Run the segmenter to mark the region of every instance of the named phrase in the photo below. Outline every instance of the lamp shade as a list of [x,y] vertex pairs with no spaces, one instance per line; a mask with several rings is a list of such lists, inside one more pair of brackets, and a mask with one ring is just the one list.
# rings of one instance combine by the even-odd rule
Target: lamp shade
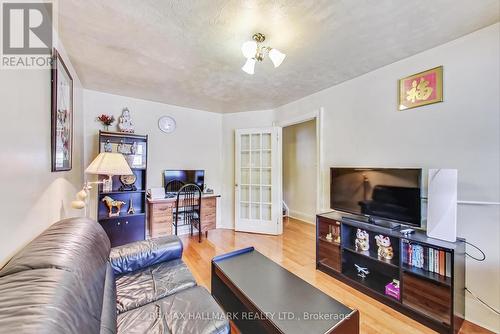
[[113,153],[105,152],[99,154],[92,162],[85,171],[86,174],[107,175],[132,175],[133,173],[124,157],[121,153]]
[[253,75],[254,73],[256,60],[253,58],[248,58],[246,62],[242,68],[243,71],[249,74]]
[[275,68],[281,65],[286,56],[287,55],[283,53],[276,49],[271,49],[269,52],[269,57],[273,63]]
[[257,50],[257,43],[254,41],[250,41],[246,42],[242,45],[241,50],[245,58],[251,58],[255,57]]

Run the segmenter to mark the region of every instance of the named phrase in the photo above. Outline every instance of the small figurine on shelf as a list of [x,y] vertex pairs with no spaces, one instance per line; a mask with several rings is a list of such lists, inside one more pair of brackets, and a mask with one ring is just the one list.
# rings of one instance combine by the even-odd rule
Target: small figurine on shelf
[[328,227],[329,228],[329,232],[325,237],[327,240],[331,242],[332,240],[333,242],[333,238],[332,227],[330,224]]
[[103,114],[99,116],[98,115],[97,120],[101,122],[103,126],[105,131],[108,131],[110,126],[115,122],[115,119],[113,115],[109,115]]
[[336,225],[334,228],[335,231],[334,236],[334,242],[339,243],[341,242],[340,229],[340,223],[336,222],[337,227]]
[[[116,217],[120,215],[121,207],[127,203],[124,202],[115,200],[108,196],[105,196],[102,200],[102,202],[104,202],[108,209],[108,216],[111,217]],[[113,212],[115,207],[117,208],[117,213]]]
[[360,265],[356,264],[355,263],[356,270],[357,268],[358,276],[358,277],[365,278],[370,274],[370,271],[365,267],[361,267]]
[[135,214],[135,209],[133,205],[133,202],[132,197],[130,197],[129,202],[129,207],[127,211],[127,214]]
[[391,241],[389,237],[381,235],[376,235],[378,236],[375,236],[376,243],[378,247],[378,258],[381,259],[390,260],[392,259],[394,255],[393,248],[391,245]]
[[106,140],[106,141],[104,145],[104,152],[111,153],[112,153],[112,145],[109,140]]
[[355,246],[356,251],[368,251],[370,247],[369,244],[369,235],[366,231],[361,229],[357,229],[356,235]]
[[127,148],[123,140],[120,140],[120,142],[117,147],[117,152],[120,153],[124,154],[125,155],[130,153],[130,152]]
[[135,155],[137,152],[138,145],[137,142],[133,142],[133,143],[130,148],[130,153],[131,155]]
[[131,117],[130,112],[128,108],[123,108],[122,113],[122,114],[119,118],[118,128],[120,132],[131,133],[135,133],[134,124]]

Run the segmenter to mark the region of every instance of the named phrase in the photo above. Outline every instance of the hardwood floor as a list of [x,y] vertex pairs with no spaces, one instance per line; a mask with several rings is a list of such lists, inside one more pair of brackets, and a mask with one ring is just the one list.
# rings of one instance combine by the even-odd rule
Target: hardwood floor
[[[231,230],[221,229],[210,231],[207,239],[203,238],[202,243],[198,243],[198,237],[181,236],[184,244],[184,253],[183,258],[193,273],[198,283],[210,289],[210,262],[213,257],[236,249],[253,246],[260,252],[283,267],[349,307],[360,311],[360,333],[379,334],[387,334],[436,333],[430,329],[339,281],[315,269],[315,229],[313,225],[287,218],[284,223],[284,233],[280,236],[273,236],[236,232]],[[460,332],[462,334],[472,334],[493,333],[466,321]]]

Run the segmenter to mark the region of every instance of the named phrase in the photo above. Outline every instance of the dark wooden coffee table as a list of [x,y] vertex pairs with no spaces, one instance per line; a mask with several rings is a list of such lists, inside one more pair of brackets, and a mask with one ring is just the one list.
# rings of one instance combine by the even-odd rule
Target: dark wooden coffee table
[[211,287],[212,295],[226,311],[229,317],[242,333],[316,333],[359,334],[359,314],[357,310],[352,310],[322,292],[267,258],[251,247],[216,257],[212,260]]

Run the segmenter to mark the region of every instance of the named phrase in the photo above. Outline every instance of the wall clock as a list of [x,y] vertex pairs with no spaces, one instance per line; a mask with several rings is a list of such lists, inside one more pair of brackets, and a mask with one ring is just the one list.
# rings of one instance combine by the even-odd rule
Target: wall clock
[[171,133],[175,131],[176,127],[176,122],[174,118],[169,116],[163,116],[159,119],[158,123],[159,129],[164,132],[167,133]]

